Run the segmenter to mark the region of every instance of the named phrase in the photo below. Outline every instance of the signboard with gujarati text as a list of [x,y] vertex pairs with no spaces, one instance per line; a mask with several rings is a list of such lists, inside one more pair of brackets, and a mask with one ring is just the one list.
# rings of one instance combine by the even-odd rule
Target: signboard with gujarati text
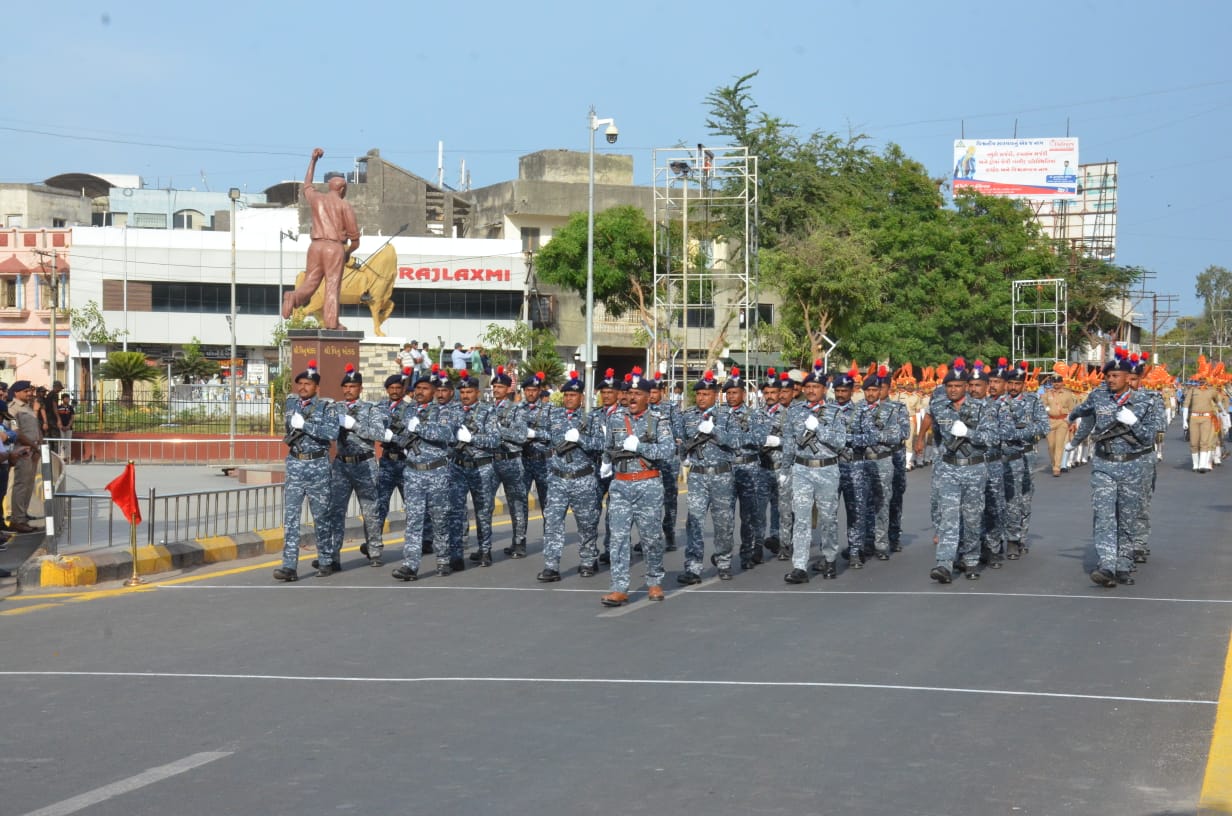
[[1054,199],[1075,198],[1078,194],[1079,165],[1077,137],[1026,139],[963,139],[954,141],[952,183],[953,193],[969,190],[992,196],[1032,199]]

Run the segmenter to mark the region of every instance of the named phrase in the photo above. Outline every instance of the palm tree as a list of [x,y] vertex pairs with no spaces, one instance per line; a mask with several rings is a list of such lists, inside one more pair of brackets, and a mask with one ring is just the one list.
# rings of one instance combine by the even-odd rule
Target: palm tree
[[134,383],[138,381],[149,382],[161,379],[160,369],[149,364],[144,353],[118,351],[109,353],[106,363],[96,369],[96,376],[102,379],[111,379],[120,380],[122,389],[121,404],[127,408],[131,408],[133,404]]

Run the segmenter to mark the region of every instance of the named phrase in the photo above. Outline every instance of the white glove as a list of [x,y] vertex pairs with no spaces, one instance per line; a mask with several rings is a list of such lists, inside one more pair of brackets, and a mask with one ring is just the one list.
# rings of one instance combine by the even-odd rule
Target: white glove
[[1184,422],[1183,425],[1183,431],[1188,431],[1189,427],[1189,426],[1188,422]]
[[406,423],[406,430],[409,432],[413,432],[417,430],[420,425],[420,420],[418,416],[413,416],[410,421]]
[[1121,407],[1116,414],[1117,421],[1127,426],[1132,426],[1137,423],[1138,418],[1128,407]]
[[383,438],[386,443],[392,441],[394,435],[392,430],[386,429],[384,432]]
[[963,438],[969,434],[969,430],[965,423],[960,420],[956,420],[951,424],[950,434],[956,437]]
[[301,429],[304,427],[305,423],[304,417],[298,413],[294,413],[290,420],[290,426],[294,429]]
[[623,449],[628,452],[636,452],[639,445],[639,441],[637,437],[629,434],[625,439],[622,444]]
[[699,422],[698,431],[701,434],[709,434],[713,432],[714,428],[714,422],[708,419]]
[[610,478],[613,474],[613,468],[610,462],[603,462],[601,465],[599,474],[601,478]]
[[535,439],[537,435],[535,430],[532,428],[527,428],[527,439]]
[[356,422],[354,418],[348,414],[340,414],[339,421],[340,427],[342,427],[349,430],[355,428]]
[[575,443],[579,442],[580,438],[580,432],[575,428],[571,428],[565,432],[564,437],[566,442]]
[[1063,450],[1068,453],[1074,451],[1074,446],[1072,442],[1067,442],[1065,445]]
[[786,474],[780,474],[778,477],[778,485],[785,485],[787,481],[788,477]]
[[766,436],[764,446],[770,448],[776,448],[780,446],[781,440],[778,436],[771,434]]
[[460,426],[457,431],[456,437],[459,442],[468,443],[472,441],[472,435],[466,426]]
[[818,429],[820,424],[816,416],[810,413],[807,417],[804,424],[807,430],[814,431]]

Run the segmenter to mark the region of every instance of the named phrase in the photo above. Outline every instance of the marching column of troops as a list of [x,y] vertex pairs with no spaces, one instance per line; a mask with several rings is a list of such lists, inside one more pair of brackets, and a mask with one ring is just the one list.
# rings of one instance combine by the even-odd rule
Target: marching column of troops
[[[444,578],[471,565],[492,565],[492,517],[499,486],[513,527],[507,558],[527,557],[528,497],[533,488],[543,515],[541,583],[561,581],[566,515],[572,510],[579,540],[577,575],[589,579],[607,564],[611,580],[604,606],[628,604],[633,555],[643,555],[648,599],[663,600],[664,552],[675,550],[677,483],[682,468],[688,472],[683,570],[674,579],[683,586],[700,584],[708,561],[722,581],[774,558],[789,563],[788,584],[838,578],[841,561],[851,570],[901,551],[901,518],[907,470],[932,462],[931,509],[936,557],[930,579],[949,585],[957,572],[972,580],[1027,555],[1038,442],[1047,439],[1053,476],[1090,458],[1097,567],[1090,579],[1106,587],[1134,583],[1133,573],[1149,556],[1149,508],[1162,436],[1175,407],[1156,390],[1140,387],[1145,364],[1119,350],[1083,401],[1059,387],[1036,395],[1026,363],[952,361],[930,394],[917,393],[909,365],[893,377],[886,367],[829,374],[819,362],[800,380],[771,369],[757,386],[761,405],[747,404],[749,385],[735,366],[721,384],[709,370],[693,385],[694,404],[685,410],[665,398],[663,383],[635,368],[621,380],[611,368],[598,383],[599,406],[585,409],[583,381],[571,371],[554,405],[541,372],[523,379],[518,400],[513,380],[499,367],[492,380],[492,402],[481,401],[478,379],[463,369],[455,381],[440,368],[414,382],[409,369],[385,378],[386,401],[361,401],[362,374],[348,365],[339,402],[321,398],[315,360],[297,376],[285,413],[288,446],[283,563],[273,574],[279,581],[298,581],[301,506],[306,499],[315,524],[318,578],[339,572],[346,509],[354,492],[364,521],[361,551],[373,568],[383,565],[382,535],[394,490],[400,491],[407,511],[404,545],[392,578],[410,582],[421,578],[424,556],[435,555],[435,574]],[[1227,412],[1226,403],[1209,407],[1196,387],[1183,401],[1191,444],[1209,445],[1203,421]],[[475,519],[476,546],[468,556],[464,549],[469,496]],[[839,501],[846,508],[846,536],[839,536]],[[602,546],[599,522],[606,496]]]

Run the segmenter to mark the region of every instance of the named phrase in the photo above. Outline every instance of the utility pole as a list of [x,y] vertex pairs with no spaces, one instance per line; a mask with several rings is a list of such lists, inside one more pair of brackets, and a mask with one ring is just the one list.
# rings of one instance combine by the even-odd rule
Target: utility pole
[[[1166,322],[1177,315],[1170,307],[1176,303],[1177,296],[1173,294],[1163,295],[1152,292],[1152,364],[1158,364],[1158,337],[1160,329]],[[1159,309],[1159,303],[1162,299],[1166,308],[1162,313]]]
[[[54,250],[35,250],[39,256],[50,256],[50,274],[44,273],[47,283],[49,297],[50,321],[50,345],[48,387],[56,380],[57,350],[57,332],[58,288],[57,255]],[[46,267],[46,261],[41,261],[40,266]]]

